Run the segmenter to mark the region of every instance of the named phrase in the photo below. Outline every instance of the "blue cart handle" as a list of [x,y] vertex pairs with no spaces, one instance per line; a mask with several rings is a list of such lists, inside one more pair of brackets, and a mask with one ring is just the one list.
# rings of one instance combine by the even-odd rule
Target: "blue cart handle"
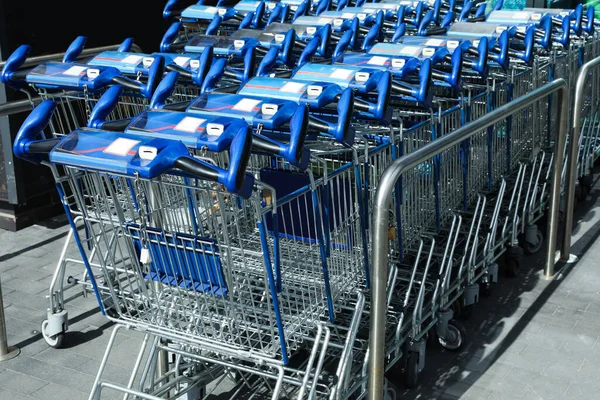
[[323,132],[332,135],[335,140],[340,143],[345,145],[350,146],[354,143],[355,132],[351,125],[352,115],[353,117],[355,99],[353,90],[351,88],[347,88],[338,96],[337,110],[338,118],[337,123],[334,124],[323,121],[314,117],[309,117],[309,129],[314,131]]
[[588,7],[588,9],[586,13],[586,17],[584,19],[585,24],[584,22],[583,30],[590,35],[592,35],[594,31],[594,27],[595,9],[594,7]]
[[5,84],[18,89],[22,88],[25,83],[26,76],[29,70],[18,71],[26,60],[32,48],[28,45],[21,45],[12,53],[6,61],[5,65],[0,75],[0,80]]
[[181,22],[173,22],[169,27],[163,36],[160,43],[160,52],[169,52],[175,40],[179,38],[179,32],[181,28]]
[[87,41],[87,37],[83,36],[79,36],[72,42],[66,51],[61,62],[66,63],[70,63],[75,62],[77,58],[82,52],[84,48]]
[[403,22],[398,24],[394,32],[390,41],[390,42],[395,43],[397,43],[405,36],[406,32],[406,23]]
[[131,52],[132,47],[134,43],[134,39],[132,38],[127,38],[122,42],[117,50],[119,52]]
[[310,0],[305,0],[299,5],[292,18],[292,22],[294,22],[298,17],[307,15],[307,14],[310,9],[311,4]]
[[51,100],[45,100],[32,111],[21,126],[18,132],[13,145],[13,153],[19,158],[35,164],[39,164],[46,159],[46,155],[53,149],[60,139],[48,139],[36,140],[38,136],[48,124],[56,107],[56,103]]

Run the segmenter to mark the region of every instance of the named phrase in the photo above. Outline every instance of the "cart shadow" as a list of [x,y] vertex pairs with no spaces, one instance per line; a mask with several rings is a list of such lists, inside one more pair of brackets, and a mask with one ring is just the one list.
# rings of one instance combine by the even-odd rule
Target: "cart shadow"
[[[468,336],[468,344],[459,352],[453,353],[430,341],[427,346],[426,365],[417,388],[405,389],[401,368],[395,368],[388,373],[387,378],[397,389],[398,397],[404,399],[452,399],[459,398],[477,382],[485,372],[507,352],[518,338],[531,330],[530,323],[536,314],[541,312],[548,300],[578,264],[573,264],[563,267],[560,271],[561,279],[547,281],[542,279],[545,259],[546,247],[533,256],[525,256],[518,278],[509,278],[501,274],[498,283],[493,286],[491,297],[481,297],[470,318],[463,320]],[[594,186],[587,198],[575,208],[573,235],[578,234],[579,238],[572,246],[571,252],[581,258],[600,236],[600,221],[594,206],[600,203],[599,176],[595,175]],[[557,238],[557,247],[562,243],[560,234]],[[595,168],[595,173],[599,172],[600,168]],[[590,227],[591,221],[597,221]]]

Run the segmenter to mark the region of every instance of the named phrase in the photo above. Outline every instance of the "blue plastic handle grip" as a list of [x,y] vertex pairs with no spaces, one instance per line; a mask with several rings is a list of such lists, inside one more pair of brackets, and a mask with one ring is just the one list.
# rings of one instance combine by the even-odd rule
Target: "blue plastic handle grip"
[[77,58],[83,50],[87,41],[87,37],[83,36],[79,36],[72,42],[66,51],[61,62],[66,63],[70,63],[75,62]]
[[424,59],[419,72],[419,87],[412,90],[412,94],[415,99],[419,102],[425,105],[430,105],[431,101],[431,82],[432,66],[430,58]]
[[284,23],[289,19],[290,7],[288,4],[284,4],[283,7],[282,11],[280,15],[280,19],[279,21],[280,23]]
[[[205,34],[208,35],[215,35],[217,32],[220,25],[222,21],[222,17],[220,16],[215,16],[206,29]],[[240,25],[240,30],[242,27],[240,23]],[[247,16],[251,14],[250,12]]]
[[350,30],[353,32],[352,37],[350,44],[351,48],[357,50],[358,50],[359,39],[359,32],[360,24],[359,19],[356,17],[351,20],[349,31]]
[[469,17],[473,4],[472,2],[468,0],[464,2],[462,9],[459,16],[459,21],[463,22],[464,21],[469,18]]
[[501,10],[503,6],[504,0],[498,0],[495,5],[493,10]]
[[164,77],[156,88],[153,95],[149,105],[150,108],[162,108],[166,103],[166,101],[172,93],[174,89],[178,79],[179,75],[176,71],[171,71]]
[[126,38],[121,44],[117,50],[119,52],[130,52],[132,47],[134,43],[134,39],[132,38]]
[[375,118],[380,119],[384,118],[388,107],[391,94],[391,86],[392,80],[390,71],[382,71],[378,80],[377,87],[377,95],[378,95],[376,103],[370,106],[370,112]]
[[573,15],[572,19],[574,20],[573,29],[576,35],[580,37],[582,29],[583,13],[583,8],[582,4],[578,4],[572,14]]
[[348,5],[349,1],[350,0],[338,0],[337,4],[336,11],[340,11]]
[[299,57],[298,62],[298,68],[302,67],[305,63],[310,62],[311,58],[317,53],[319,46],[320,41],[318,37],[313,37],[307,44]]
[[[565,47],[568,47],[570,39],[570,22],[568,18],[564,18],[562,22],[562,35],[556,40]],[[590,10],[594,11],[594,8],[590,8]],[[593,26],[592,24],[592,28],[593,30]]]
[[447,13],[443,19],[440,25],[441,28],[446,28],[450,26],[453,22],[455,18],[455,12],[453,11],[451,11]]
[[452,55],[452,68],[450,78],[448,82],[452,87],[459,88],[461,85],[461,79],[463,63],[463,51],[461,47],[457,47]]
[[240,80],[243,85],[246,82],[252,77],[253,77],[255,73],[256,59],[256,54],[255,47],[247,49],[244,55],[243,60],[243,70],[238,79]]
[[427,29],[430,24],[433,20],[433,10],[429,10],[421,20],[419,24],[414,24],[418,26],[418,35],[422,36],[426,36],[427,34]]
[[378,36],[378,40],[382,41],[383,39],[383,28],[385,20],[385,15],[384,13],[381,9],[377,14],[375,19],[375,23],[379,28]]
[[199,65],[197,69],[192,72],[192,79],[195,84],[200,86],[203,82],[213,62],[214,50],[212,46],[207,46],[198,58],[199,60]]
[[320,0],[317,6],[317,8],[315,12],[316,15],[320,15],[321,13],[330,9],[331,1],[332,0]]
[[87,126],[91,128],[101,129],[108,116],[115,108],[123,91],[122,85],[113,85],[102,95],[90,113],[90,117]]
[[368,32],[365,36],[362,47],[362,50],[367,50],[371,48],[378,40],[379,36],[380,28],[378,24],[373,24],[375,25],[372,25]]
[[271,25],[270,24],[275,22],[280,18],[281,14],[283,11],[283,4],[281,3],[277,3],[275,7],[271,12],[269,16],[267,21],[267,25]]
[[338,121],[336,125],[330,125],[330,129],[329,133],[332,134],[336,141],[349,146],[354,143],[355,132],[351,125],[351,121],[353,113],[354,94],[351,88],[346,88],[341,95],[337,105],[338,117]]
[[298,17],[306,15],[307,11],[309,7],[309,0],[306,0],[301,3],[300,4],[294,13],[293,17],[292,18],[292,22],[294,22]]
[[406,14],[407,10],[405,5],[401,5],[398,9],[396,14],[397,20],[400,24],[400,22],[405,22]]
[[[243,29],[250,28],[252,27],[254,18],[255,17],[255,13],[251,12],[247,14],[246,14],[242,20],[239,25],[239,29]],[[212,32],[209,34],[216,34],[216,28],[213,33],[213,30],[209,31]]]
[[509,40],[508,31],[504,30],[500,35],[498,39],[498,44],[500,48],[500,52],[497,56],[496,60],[504,70],[507,70],[509,66],[510,60],[508,53],[509,47]]
[[275,47],[271,47],[261,61],[257,69],[256,74],[258,76],[266,76],[270,74],[275,68],[277,64],[277,59],[279,54],[279,50]]
[[[424,8],[424,4],[423,2],[419,2],[415,8],[415,13],[414,24],[415,26],[419,26],[420,21],[423,16]],[[428,11],[431,15],[430,20],[433,21],[433,10]]]
[[41,163],[45,155],[32,153],[29,152],[29,147],[32,142],[40,142],[35,139],[43,130],[48,124],[56,107],[56,103],[51,100],[45,100],[32,111],[21,126],[16,136],[13,146],[13,152],[17,157],[35,164]]
[[148,80],[146,85],[141,87],[141,94],[146,98],[150,99],[153,95],[155,90],[159,84],[162,78],[164,70],[165,62],[164,57],[160,56],[156,56],[152,64],[149,69],[148,76]]
[[476,18],[480,17],[485,16],[486,6],[487,5],[485,2],[478,5],[474,16]]
[[331,24],[325,24],[325,25],[319,28],[316,33],[315,36],[319,36],[320,38],[319,54],[325,57],[327,54],[330,39],[330,35],[332,30]]
[[588,9],[586,13],[587,21],[587,22],[583,28],[585,32],[591,35],[593,33],[594,29],[595,8],[593,7],[588,7]]
[[172,13],[175,9],[180,0],[168,0],[163,10],[163,14],[162,14],[165,19],[172,17]]
[[524,41],[524,45],[525,47],[524,51],[520,52],[520,57],[525,63],[530,64],[533,59],[532,55],[533,53],[535,42],[535,27],[530,25],[527,29],[526,34]]
[[229,151],[229,166],[228,170],[224,170],[217,167],[213,167],[217,171],[219,176],[218,181],[226,187],[228,191],[239,194],[244,197],[248,197],[251,193],[254,180],[253,175],[245,173],[250,156],[252,143],[252,127],[246,125],[240,128],[231,143]]
[[406,24],[404,23],[400,23],[396,28],[392,37],[391,40],[392,43],[398,43],[404,36],[406,32]]
[[163,36],[161,40],[160,47],[160,52],[169,52],[170,47],[177,38],[181,27],[181,22],[173,22],[169,27]]
[[262,26],[262,20],[265,13],[266,7],[265,2],[263,1],[262,0],[256,9],[254,16],[252,20],[252,24],[254,28],[261,28]]
[[282,62],[291,67],[293,66],[293,57],[292,53],[295,42],[295,32],[293,29],[289,29],[286,33],[282,44],[281,49],[280,55]]
[[25,82],[21,81],[13,81],[12,76],[23,64],[26,60],[32,48],[28,45],[21,45],[12,53],[6,61],[5,65],[0,75],[0,79],[4,84],[9,85],[16,88],[21,88]]
[[332,57],[332,61],[335,62],[347,49],[350,46],[353,34],[352,30],[348,30],[343,33],[334,50]]
[[354,6],[359,7],[360,7],[364,6],[367,2],[367,0],[356,0],[356,5]]
[[207,92],[212,90],[223,75],[225,71],[227,64],[227,59],[221,58],[217,58],[213,63],[202,85],[200,90],[200,94],[203,94]]
[[543,48],[548,49],[552,46],[552,31],[553,27],[552,25],[552,21],[549,17],[543,21],[542,22],[539,26],[543,31],[544,35],[541,39],[540,44]]
[[483,77],[487,77],[488,73],[488,55],[489,47],[488,38],[484,36],[480,40],[478,47],[479,58],[476,61],[474,69]]
[[435,0],[433,7],[434,20],[437,21],[438,21],[440,16],[441,8],[442,5],[441,0]]

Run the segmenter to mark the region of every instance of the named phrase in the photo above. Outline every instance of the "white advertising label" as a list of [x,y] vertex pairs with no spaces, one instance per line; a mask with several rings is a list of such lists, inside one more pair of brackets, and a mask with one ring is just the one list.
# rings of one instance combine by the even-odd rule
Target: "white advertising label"
[[329,76],[335,79],[341,79],[346,80],[352,77],[354,71],[352,70],[344,69],[340,68],[336,68]]
[[133,55],[129,55],[122,60],[122,63],[129,64],[137,65],[142,60],[143,56]]
[[248,112],[253,111],[256,106],[262,102],[262,100],[258,100],[254,99],[245,98],[241,100],[231,108],[234,110]]
[[420,54],[421,50],[419,47],[413,46],[405,46],[400,50],[400,54],[405,55],[407,55],[416,56]]
[[175,130],[188,133],[195,133],[198,129],[206,120],[204,119],[192,117],[185,117],[174,127],[174,131]]
[[177,56],[174,60],[173,60],[175,64],[182,67],[186,66],[186,65],[190,59],[190,57]]
[[306,86],[306,84],[295,82],[289,82],[287,83],[281,87],[280,91],[283,92],[294,93],[298,93],[303,92]]
[[109,154],[115,155],[123,157],[126,156],[133,147],[140,143],[140,141],[124,138],[118,138],[111,143],[103,152]]
[[73,66],[63,72],[63,75],[76,76],[78,76],[88,68],[84,66]]
[[367,64],[374,65],[379,65],[381,66],[385,64],[388,59],[387,57],[375,56],[373,56],[367,63]]
[[427,46],[442,46],[444,42],[443,40],[437,39],[430,39],[425,42],[426,47]]
[[218,12],[218,8],[214,7],[208,7],[202,11],[206,13],[216,14]]
[[355,14],[353,13],[347,13],[347,12],[342,14],[342,18],[346,19],[350,19],[354,18]]
[[513,14],[512,18],[515,19],[529,19],[530,15],[530,13],[528,12],[517,12]]

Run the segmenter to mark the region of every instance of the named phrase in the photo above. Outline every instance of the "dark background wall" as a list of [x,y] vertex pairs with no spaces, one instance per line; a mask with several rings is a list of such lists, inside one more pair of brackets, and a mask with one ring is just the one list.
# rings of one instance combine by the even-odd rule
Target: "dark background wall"
[[[61,0],[57,1],[24,0],[0,0],[0,60],[4,61],[20,44],[28,44],[32,46],[31,56],[64,52],[73,39],[80,35],[88,37],[86,48],[116,44],[129,37],[133,37],[142,50],[149,53],[157,51],[162,35],[170,23],[161,17],[166,0],[110,0],[88,1]],[[48,168],[27,163],[12,157],[12,141],[26,114],[8,117],[0,117],[0,228],[15,229],[26,226],[62,211],[57,198],[53,180]],[[23,94],[0,84],[0,104],[9,101],[23,99]],[[194,1],[182,0],[182,7]]]

